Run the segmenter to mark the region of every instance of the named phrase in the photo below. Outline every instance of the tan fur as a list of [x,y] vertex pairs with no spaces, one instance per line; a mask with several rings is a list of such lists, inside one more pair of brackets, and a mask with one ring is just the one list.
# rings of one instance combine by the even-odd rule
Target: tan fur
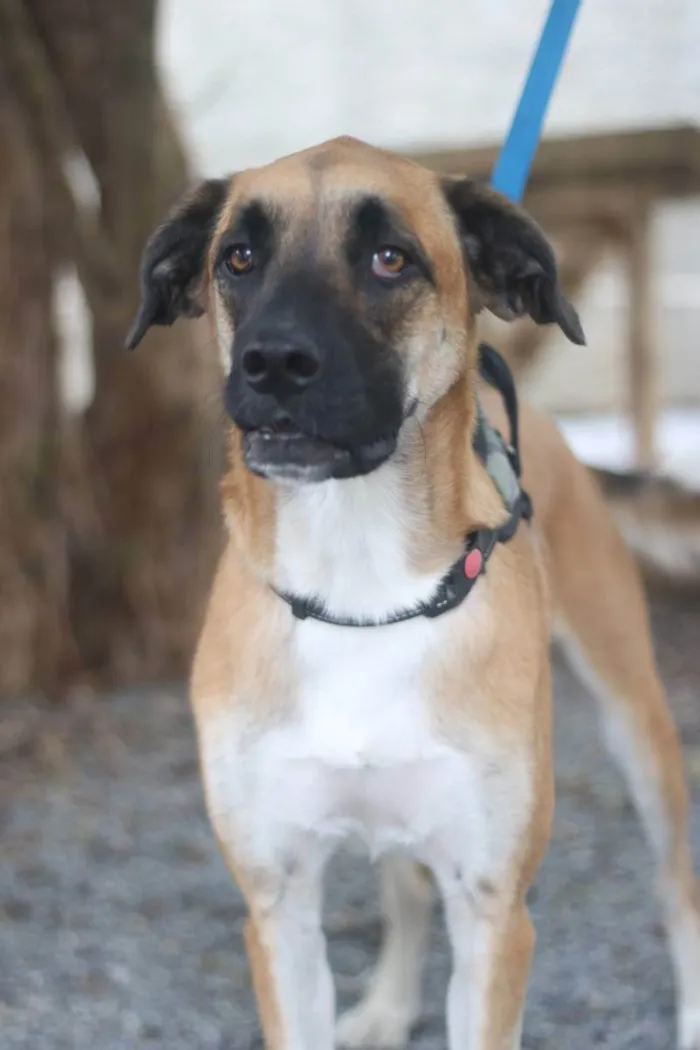
[[[655,667],[644,600],[634,566],[590,475],[578,464],[551,423],[525,408],[522,414],[523,481],[537,509],[532,527],[522,525],[512,542],[497,549],[489,563],[477,630],[465,632],[472,597],[451,616],[440,655],[426,659],[422,671],[437,735],[468,751],[476,734],[487,740],[495,755],[524,755],[530,806],[504,873],[482,877],[467,921],[463,899],[448,899],[446,916],[456,937],[456,965],[471,950],[458,933],[474,921],[480,962],[473,975],[474,1017],[466,1035],[468,1050],[515,1050],[519,1045],[519,1022],[535,936],[524,902],[548,842],[553,803],[550,745],[550,680],[548,642],[552,618],[578,646],[600,686],[602,711],[624,733],[624,747],[637,753],[622,761],[637,797],[649,795],[649,811],[643,814],[658,858],[671,939],[682,937],[680,926],[697,923],[694,881],[686,836],[686,796],[679,745]],[[399,495],[409,533],[410,561],[417,575],[440,571],[458,556],[466,532],[502,520],[502,502],[472,449],[476,386],[476,342],[474,313],[457,240],[436,176],[404,160],[345,138],[235,177],[210,253],[245,199],[267,198],[287,216],[287,251],[304,224],[320,221],[323,231],[319,249],[333,269],[334,221],[332,207],[318,219],[313,206],[321,183],[326,202],[355,188],[384,194],[417,233],[435,266],[438,301],[413,320],[404,347],[425,415],[405,424]],[[242,720],[253,739],[294,716],[303,668],[294,661],[293,642],[297,626],[288,608],[274,595],[276,534],[282,494],[245,470],[238,433],[232,427],[222,500],[230,537],[217,574],[193,672],[192,693],[212,822],[253,916],[246,937],[266,1041],[270,1050],[327,1050],[288,1041],[277,1008],[267,916],[284,887],[262,885],[235,814],[225,814],[211,796],[214,773],[207,736],[228,720]],[[676,959],[684,1008],[700,1008],[692,945],[678,948]],[[488,414],[504,432],[506,424],[498,397],[480,390]]]
[[272,984],[267,957],[255,919],[249,918],[246,923],[244,937],[252,974],[254,988],[260,1016],[261,1025],[266,1045],[271,1050],[278,1050],[284,1045],[277,1005],[274,999],[274,988]]

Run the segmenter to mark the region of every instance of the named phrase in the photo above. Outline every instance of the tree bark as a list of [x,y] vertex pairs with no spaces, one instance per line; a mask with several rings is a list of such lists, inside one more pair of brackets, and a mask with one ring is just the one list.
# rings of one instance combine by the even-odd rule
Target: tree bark
[[[25,274],[18,266],[23,238],[5,239],[12,297],[45,334],[28,341],[18,317],[3,342],[19,353],[13,369],[41,374],[34,404],[45,407],[25,414],[22,422],[32,435],[22,445],[34,449],[48,430],[62,433],[60,442],[49,443],[54,455],[39,466],[28,452],[11,454],[9,467],[32,492],[40,475],[53,522],[40,575],[51,593],[56,642],[38,674],[44,630],[21,630],[21,670],[5,674],[5,650],[19,630],[0,630],[0,690],[40,687],[48,691],[86,678],[97,686],[179,677],[186,671],[199,624],[202,602],[220,538],[216,488],[220,444],[212,415],[204,411],[215,367],[212,342],[198,325],[154,332],[135,356],[122,351],[124,336],[137,305],[139,260],[144,241],[189,180],[185,157],[160,90],[154,64],[154,3],[143,0],[25,0],[0,0],[23,15],[32,39],[35,79],[9,61],[9,90],[26,145],[23,156],[38,190],[25,211],[38,222],[37,198],[53,202],[41,224],[50,230],[45,240],[67,244],[72,257],[87,240],[79,204],[71,213],[70,196],[45,183],[62,178],[64,157],[56,157],[54,102],[59,104],[65,148],[82,150],[98,182],[101,203],[86,262],[82,252],[80,273],[93,317],[96,388],[93,402],[81,419],[66,421],[57,396],[55,339],[51,331],[50,295],[55,257],[42,246],[33,263],[41,274]],[[1,560],[13,566],[11,575],[28,587],[26,567],[2,534]],[[23,507],[18,496],[5,515],[19,529],[38,520],[35,506]],[[52,89],[38,105],[31,92],[41,67]],[[0,625],[12,622],[16,602],[0,590]],[[0,410],[3,416],[13,395],[5,380],[14,373],[4,359]],[[13,200],[3,195],[11,214],[31,180],[17,174]],[[20,171],[16,136],[4,136],[12,152],[10,168]],[[95,245],[110,257],[102,266],[94,256]],[[21,433],[20,422],[7,423],[8,433]],[[63,239],[56,232],[67,223],[72,227]]]
[[66,625],[67,593],[66,545],[55,483],[62,438],[55,397],[57,350],[51,315],[52,236],[44,186],[25,134],[19,109],[13,105],[0,69],[0,476],[3,482],[0,503],[0,688],[6,693],[35,688],[63,664],[71,643]]

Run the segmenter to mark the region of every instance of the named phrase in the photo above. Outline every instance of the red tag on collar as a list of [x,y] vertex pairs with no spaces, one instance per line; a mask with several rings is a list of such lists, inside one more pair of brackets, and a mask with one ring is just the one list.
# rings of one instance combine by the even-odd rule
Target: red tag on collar
[[470,580],[476,579],[481,572],[483,564],[483,557],[481,551],[475,548],[466,555],[464,563],[464,573],[466,578]]

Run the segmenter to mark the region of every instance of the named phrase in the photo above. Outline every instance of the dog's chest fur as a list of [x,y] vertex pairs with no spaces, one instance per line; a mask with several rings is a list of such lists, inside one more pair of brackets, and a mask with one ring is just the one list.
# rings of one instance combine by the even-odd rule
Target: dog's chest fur
[[[421,617],[401,624],[367,628],[346,628],[307,620],[298,626],[294,648],[300,686],[295,721],[271,736],[267,746],[286,752],[290,774],[296,761],[304,763],[317,800],[303,800],[300,809],[314,809],[319,834],[333,838],[354,834],[365,841],[372,854],[396,844],[417,848],[433,833],[435,807],[445,810],[437,796],[449,794],[450,781],[465,774],[464,763],[435,733],[428,700],[425,665],[440,644],[441,624]],[[280,572],[290,589],[302,594],[321,593],[334,613],[377,619],[432,595],[439,578],[421,579],[409,570],[406,553],[406,508],[391,468],[366,478],[299,493],[281,509],[278,536]]]
[[[332,841],[350,836],[362,839],[373,855],[396,844],[419,850],[434,833],[436,820],[449,820],[455,808],[455,797],[464,798],[464,779],[470,775],[462,758],[436,737],[421,681],[421,666],[435,633],[422,623],[375,629],[351,629],[305,623],[298,632],[298,658],[302,674],[296,717],[260,742],[259,759],[284,786],[283,817],[290,829]],[[457,797],[452,791],[462,782]]]
[[481,858],[483,797],[494,768],[494,756],[475,733],[473,750],[458,749],[440,735],[430,703],[430,682],[424,674],[425,661],[440,643],[441,628],[437,623],[423,620],[384,628],[356,629],[306,622],[298,626],[295,646],[299,683],[292,712],[279,723],[240,744],[230,738],[226,756],[220,753],[226,739],[216,727],[219,775],[225,776],[221,798],[237,820],[245,819],[244,840],[260,868],[293,866],[300,857],[323,859],[343,842],[358,843],[374,857],[394,848],[403,849],[434,867],[449,869],[455,847],[470,843],[470,857],[478,867]]
[[[250,860],[264,868],[313,852],[323,857],[344,839],[359,839],[373,856],[398,846],[446,871],[458,864],[464,878],[494,864],[493,849],[487,844],[484,798],[492,793],[494,805],[504,789],[498,744],[475,725],[469,748],[454,746],[440,730],[431,692],[443,648],[455,646],[454,619],[450,616],[374,628],[340,627],[309,620],[297,623],[292,644],[295,686],[292,710],[280,721],[260,732],[240,733],[233,726],[211,725],[205,743],[205,767],[210,805],[228,812],[247,844]],[[400,503],[385,479],[373,477],[343,484],[341,501],[337,486],[309,490],[281,507],[278,526],[280,585],[301,594],[321,593],[338,614],[378,617],[431,595],[439,578],[418,578],[407,564]],[[461,639],[489,613],[477,589],[458,613]],[[516,763],[510,764],[508,792],[512,799],[513,779],[522,780]],[[470,682],[464,681],[464,708],[468,711]],[[461,853],[468,842],[468,861]]]

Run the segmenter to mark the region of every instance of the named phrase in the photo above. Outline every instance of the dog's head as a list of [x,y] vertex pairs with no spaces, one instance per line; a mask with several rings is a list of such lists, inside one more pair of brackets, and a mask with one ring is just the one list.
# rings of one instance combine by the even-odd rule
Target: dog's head
[[373,470],[394,453],[403,423],[419,406],[422,413],[438,401],[475,360],[475,316],[483,307],[506,319],[529,315],[540,324],[557,323],[574,343],[584,342],[577,314],[561,293],[552,249],[534,220],[485,185],[466,178],[444,178],[406,160],[345,137],[233,177],[203,182],[150,238],[144,253],[141,275],[142,303],[126,345],[135,347],[152,324],[171,324],[180,316],[212,315],[226,372],[225,406],[242,434],[244,455],[250,469],[269,478],[310,481],[356,476]]

